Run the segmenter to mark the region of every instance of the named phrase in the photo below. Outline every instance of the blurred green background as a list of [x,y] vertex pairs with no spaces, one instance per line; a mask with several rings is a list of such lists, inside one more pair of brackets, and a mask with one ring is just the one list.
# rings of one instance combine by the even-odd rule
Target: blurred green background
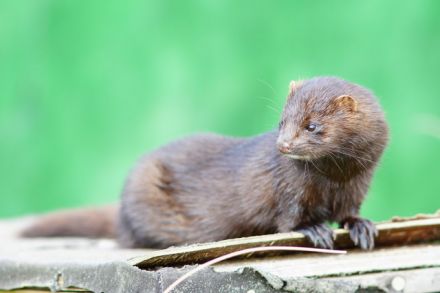
[[238,136],[249,136],[275,128],[290,80],[323,75],[336,75],[369,87],[378,95],[389,119],[392,138],[361,213],[378,221],[394,215],[410,215],[420,212],[434,212],[440,205],[440,1],[207,1],[57,1],[0,1],[0,217],[10,217],[62,208],[102,204],[117,200],[127,172],[140,155],[171,140],[194,132],[209,131]]

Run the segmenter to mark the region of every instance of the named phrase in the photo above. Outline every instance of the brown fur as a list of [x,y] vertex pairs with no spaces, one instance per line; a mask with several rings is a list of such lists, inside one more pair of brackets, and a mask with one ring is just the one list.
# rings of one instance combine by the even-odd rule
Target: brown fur
[[117,206],[106,206],[102,207],[83,209],[76,209],[52,213],[41,217],[30,226],[21,232],[22,237],[47,237],[70,236],[97,238],[116,238],[115,227],[115,221],[117,217]]
[[282,115],[279,129],[250,138],[234,138],[211,134],[203,134],[185,138],[166,145],[142,158],[129,175],[123,191],[119,212],[117,233],[121,245],[129,247],[152,247],[159,248],[190,243],[220,240],[230,238],[296,230],[305,234],[316,246],[333,247],[332,232],[325,222],[336,222],[350,230],[351,239],[362,248],[373,248],[375,229],[370,221],[359,218],[359,208],[367,192],[373,173],[387,142],[388,132],[383,113],[374,96],[364,88],[334,77],[321,77],[290,84],[290,90]]
[[[323,223],[334,220],[344,225],[348,220],[353,240],[365,248],[372,248],[375,229],[369,222],[358,217],[359,209],[368,188],[373,172],[387,142],[387,128],[382,111],[372,94],[363,88],[337,78],[324,77],[291,84],[289,94],[278,130],[249,138],[232,138],[210,134],[198,135],[174,142],[145,156],[133,170],[124,189],[121,206],[118,234],[121,241],[125,246],[146,247],[163,247],[188,243],[219,240],[228,238],[297,230],[304,232],[317,246],[332,247],[331,230]],[[287,141],[290,147],[287,155],[310,156],[307,160],[292,159],[281,154],[277,148],[279,140]],[[320,124],[320,133],[312,136],[304,132],[304,127],[313,120]]]

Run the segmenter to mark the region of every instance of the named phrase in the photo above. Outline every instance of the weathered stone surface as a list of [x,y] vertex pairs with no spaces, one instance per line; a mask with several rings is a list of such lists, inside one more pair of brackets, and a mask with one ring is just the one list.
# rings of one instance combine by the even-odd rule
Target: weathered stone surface
[[97,264],[95,263],[80,263],[60,261],[60,262],[55,261],[35,264],[31,262],[0,261],[0,288],[6,290],[29,287],[48,288],[53,291],[57,291],[71,287],[86,289],[95,292],[155,292],[157,281],[155,273],[143,271],[131,266],[124,262],[116,262],[118,261]]
[[[186,267],[181,269],[171,268],[163,268],[156,271],[143,271],[124,262],[116,261],[104,263],[88,263],[62,262],[53,261],[37,264],[9,261],[0,261],[0,289],[7,290],[32,287],[45,288],[55,291],[64,290],[72,287],[84,289],[94,292],[119,293],[130,292],[162,292],[176,279],[192,267]],[[283,280],[269,274],[246,268],[235,272],[216,272],[211,269],[204,270],[193,276],[179,285],[173,292],[207,292],[219,293],[250,292],[267,293],[276,292],[356,292],[358,286],[344,281],[326,281],[301,279],[295,280]]]
[[[181,275],[194,268],[194,266],[178,267],[182,262],[186,263],[210,259],[217,254],[235,246],[230,244],[257,242],[254,246],[261,244],[261,238],[239,239],[219,243],[203,244],[187,247],[175,248],[160,252],[144,249],[120,249],[112,239],[78,239],[73,238],[47,239],[20,239],[16,237],[18,231],[27,220],[14,221],[0,222],[0,291],[24,288],[43,288],[54,291],[72,288],[78,288],[96,292],[116,293],[123,292],[162,292]],[[415,292],[440,291],[440,245],[431,242],[431,244],[379,248],[369,252],[352,250],[346,255],[333,255],[301,254],[264,257],[260,255],[219,264],[197,273],[179,285],[173,292],[243,292],[247,293],[276,292],[393,292],[395,286],[404,286],[403,292]],[[383,242],[388,241],[387,235],[394,239],[402,239],[401,230],[410,231],[411,243],[426,239],[438,239],[439,224],[437,219],[423,219],[415,224],[383,226]],[[264,237],[285,237],[292,239],[291,235],[268,235]],[[213,254],[209,254],[213,245],[218,250]],[[397,278],[404,283],[392,282]],[[196,256],[191,257],[190,251]],[[172,262],[177,259],[177,264]]]
[[[40,288],[55,291],[71,288],[78,288],[96,292],[116,293],[137,292],[161,292],[180,276],[194,267],[189,265],[182,268],[167,267],[148,271],[139,269],[126,261],[131,258],[148,254],[151,250],[135,250],[119,249],[114,241],[105,239],[56,238],[52,239],[17,239],[17,231],[28,221],[19,221],[6,221],[0,222],[0,236],[2,240],[0,244],[0,290],[8,290],[24,288]],[[297,293],[297,288],[292,285],[295,281],[286,281],[268,273],[252,269],[240,269],[229,272],[217,272],[210,268],[196,274],[178,286],[173,292],[251,292],[259,293],[272,292],[288,292],[287,283]],[[315,285],[319,281],[313,281]],[[351,284],[349,288],[355,288]]]

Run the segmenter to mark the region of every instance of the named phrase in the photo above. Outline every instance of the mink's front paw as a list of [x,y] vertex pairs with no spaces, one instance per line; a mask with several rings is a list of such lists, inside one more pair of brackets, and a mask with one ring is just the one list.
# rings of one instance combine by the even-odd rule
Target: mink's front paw
[[331,229],[328,225],[324,224],[317,224],[319,225],[315,225],[302,228],[295,230],[297,232],[304,234],[306,237],[308,239],[313,243],[315,247],[318,247],[328,249],[333,249],[333,233]]
[[342,224],[345,229],[349,230],[350,237],[356,246],[358,246],[362,249],[366,249],[370,250],[374,248],[374,238],[379,234],[374,224],[370,220],[354,217],[352,217],[345,220]]

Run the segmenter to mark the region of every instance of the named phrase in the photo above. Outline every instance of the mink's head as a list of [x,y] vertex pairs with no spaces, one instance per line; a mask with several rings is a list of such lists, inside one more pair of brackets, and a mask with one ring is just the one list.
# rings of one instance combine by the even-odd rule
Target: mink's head
[[294,159],[305,160],[313,160],[331,156],[345,157],[368,157],[368,160],[378,161],[386,143],[388,132],[383,113],[373,94],[364,88],[335,77],[319,77],[299,82],[292,82],[286,104],[284,108],[279,126],[279,134],[277,142],[277,147],[281,153]]

